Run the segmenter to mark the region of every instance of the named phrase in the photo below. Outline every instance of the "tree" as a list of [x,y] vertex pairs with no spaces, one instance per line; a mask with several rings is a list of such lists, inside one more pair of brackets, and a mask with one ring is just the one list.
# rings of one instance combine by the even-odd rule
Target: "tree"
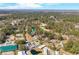
[[0,44],[5,43],[6,39],[5,33],[4,32],[0,32]]
[[16,40],[15,43],[18,44],[25,44],[26,43],[25,40]]
[[5,27],[2,31],[3,32],[7,35],[14,34],[15,33],[15,29],[11,26],[9,25]]
[[22,51],[22,50],[26,50],[25,43],[26,45],[26,41],[24,40],[17,40],[14,42],[18,45],[18,49]]
[[69,52],[75,54],[79,54],[79,41],[78,40],[74,41],[73,40],[69,40],[65,45],[64,43],[64,49]]
[[59,40],[61,41],[65,39],[61,36],[63,35],[59,35],[58,37],[58,41]]

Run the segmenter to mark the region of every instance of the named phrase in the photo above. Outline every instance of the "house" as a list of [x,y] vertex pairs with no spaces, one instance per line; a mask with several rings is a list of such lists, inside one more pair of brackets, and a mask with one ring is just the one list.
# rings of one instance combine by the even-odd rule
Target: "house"
[[20,51],[19,50],[18,55],[31,55],[30,51]]
[[31,50],[31,54],[34,55],[42,54],[42,49],[38,48],[34,48]]
[[34,50],[42,52],[42,49],[38,48],[33,48]]
[[44,27],[48,25],[43,23],[42,23],[41,22],[40,27]]
[[18,33],[17,35],[16,33],[16,40],[24,40],[25,39],[23,35],[23,34]]
[[60,51],[55,51],[55,55],[60,55]]
[[45,45],[42,45],[37,48],[43,49],[42,50],[42,54],[45,55],[50,55],[51,53],[49,48]]
[[17,24],[17,22],[18,21],[14,20],[11,22],[11,26],[12,24],[13,26]]
[[16,37],[14,35],[10,35],[9,39],[12,41],[16,40]]
[[47,46],[44,45],[40,45],[42,46],[37,47],[41,49]]
[[69,40],[69,36],[67,35],[62,35],[63,39],[65,39]]
[[16,32],[16,33],[21,31],[18,29],[14,31]]
[[54,18],[54,16],[50,16],[49,18]]
[[0,54],[2,55],[15,55],[14,51],[10,51],[8,52],[4,52]]
[[31,42],[33,38],[32,37],[30,34],[26,33],[25,35],[25,39],[29,42]]
[[76,25],[75,23],[75,28],[78,29],[79,29],[79,23],[77,23]]
[[40,44],[40,40],[35,40],[33,41],[36,46],[39,46]]
[[35,40],[36,40],[40,37],[38,35],[34,35],[33,38]]

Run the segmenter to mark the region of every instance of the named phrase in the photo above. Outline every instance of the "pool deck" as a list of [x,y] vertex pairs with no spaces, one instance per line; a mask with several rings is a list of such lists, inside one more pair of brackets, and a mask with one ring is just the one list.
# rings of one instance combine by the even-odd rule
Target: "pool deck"
[[0,44],[0,47],[5,46],[15,45],[17,44]]

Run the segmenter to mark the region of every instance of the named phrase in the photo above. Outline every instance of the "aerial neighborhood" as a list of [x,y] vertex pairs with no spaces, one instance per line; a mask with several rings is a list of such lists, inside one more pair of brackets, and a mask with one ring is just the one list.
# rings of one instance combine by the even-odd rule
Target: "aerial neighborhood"
[[[79,54],[79,15],[73,15],[75,14],[71,12],[67,12],[63,14],[63,12],[52,12],[54,11],[50,12],[49,11],[47,12],[33,12],[19,13],[3,14],[2,15],[1,17],[0,15],[0,55],[75,55]],[[72,13],[72,15],[70,14],[65,14],[68,13]]]

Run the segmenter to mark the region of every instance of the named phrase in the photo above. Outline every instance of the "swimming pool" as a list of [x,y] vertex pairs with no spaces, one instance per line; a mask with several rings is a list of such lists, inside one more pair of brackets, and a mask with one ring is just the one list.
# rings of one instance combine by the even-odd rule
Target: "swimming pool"
[[0,47],[0,51],[5,52],[17,50],[17,45],[10,45],[8,46],[2,46]]

